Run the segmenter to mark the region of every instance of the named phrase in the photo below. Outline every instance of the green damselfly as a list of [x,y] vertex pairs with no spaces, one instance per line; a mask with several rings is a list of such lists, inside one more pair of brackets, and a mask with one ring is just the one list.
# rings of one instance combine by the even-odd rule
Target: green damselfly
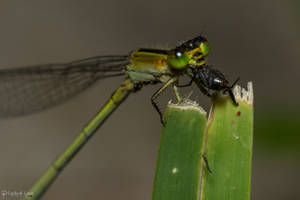
[[[178,87],[190,86],[194,81],[203,93],[210,96],[209,89],[219,91],[228,92],[235,104],[236,102],[231,90],[232,86],[227,86],[228,82],[221,72],[206,65],[205,57],[208,55],[210,48],[208,41],[203,36],[199,36],[180,44],[174,48],[169,50],[153,49],[140,49],[133,51],[128,55],[120,56],[97,56],[67,63],[59,63],[31,66],[19,68],[0,70],[0,100],[1,104],[0,113],[0,117],[5,118],[23,115],[41,110],[50,107],[70,98],[88,88],[99,80],[117,76],[125,76],[125,80],[118,89],[115,90],[111,97],[100,110],[83,129],[73,142],[52,164],[46,172],[36,184],[32,187],[31,191],[33,195],[32,199],[40,197],[55,179],[61,171],[110,115],[127,97],[131,93],[140,90],[144,85],[151,84],[163,83],[162,87],[151,96],[151,101],[154,107],[159,114],[161,122],[164,124],[162,114],[154,100],[169,86],[173,89],[177,101],[180,103],[181,99],[178,91]],[[183,85],[179,85],[179,78],[183,75],[188,75],[190,78],[190,83]]]

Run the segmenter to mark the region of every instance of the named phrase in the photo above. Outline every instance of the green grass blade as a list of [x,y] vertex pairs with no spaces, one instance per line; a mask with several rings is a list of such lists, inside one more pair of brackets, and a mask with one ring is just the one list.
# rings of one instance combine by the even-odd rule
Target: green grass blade
[[206,125],[206,112],[204,111],[198,106],[191,102],[186,102],[179,105],[169,104],[165,113],[165,127],[163,128],[161,136],[159,153],[157,163],[153,194],[153,200],[181,200],[185,199],[190,200],[199,200],[200,177],[202,158],[202,148],[204,133]]
[[229,200],[250,200],[250,194],[251,167],[252,151],[253,129],[253,93],[252,84],[248,82],[248,91],[237,87],[234,90],[235,97],[239,103],[238,107],[234,106],[231,100],[228,96],[224,97],[219,96],[214,98],[208,121],[205,143],[205,154],[213,174],[208,173],[208,171],[204,169],[201,191],[201,200],[214,200],[218,199]]

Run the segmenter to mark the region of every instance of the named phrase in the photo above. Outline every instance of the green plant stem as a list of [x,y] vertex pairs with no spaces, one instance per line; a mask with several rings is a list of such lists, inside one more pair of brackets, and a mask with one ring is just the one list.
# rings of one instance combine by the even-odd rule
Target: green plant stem
[[[198,107],[179,105],[168,105],[165,116],[166,125],[162,132],[153,191],[153,200],[198,200],[201,194],[200,200],[250,200],[250,194],[251,167],[252,151],[253,129],[253,93],[252,84],[248,83],[248,91],[237,86],[234,90],[234,95],[240,106],[235,106],[229,96],[218,95],[213,97],[212,105],[207,125],[205,113]],[[206,167],[202,158],[203,154],[207,160]],[[208,172],[210,168],[213,172]]]
[[213,102],[208,121],[207,131],[206,132],[205,153],[212,171],[212,174],[208,173],[204,168],[201,191],[201,200],[212,200],[216,199],[229,200],[250,200],[250,194],[251,167],[252,153],[253,127],[253,95],[252,84],[249,82],[247,91],[239,87],[235,87],[234,94],[240,106],[234,106],[230,98],[220,96],[213,98]]
[[163,128],[161,136],[159,153],[157,163],[156,171],[153,194],[153,200],[181,200],[185,199],[190,200],[198,200],[199,198],[200,177],[202,158],[202,148],[204,132],[206,124],[206,113],[198,106],[190,102],[186,102],[183,104],[177,105],[169,104],[165,113],[165,127]]

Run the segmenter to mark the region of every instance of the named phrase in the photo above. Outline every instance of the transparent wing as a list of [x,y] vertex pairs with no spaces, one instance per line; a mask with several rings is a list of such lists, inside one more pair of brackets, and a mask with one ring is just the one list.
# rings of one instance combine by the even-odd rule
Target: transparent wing
[[0,70],[0,118],[5,118],[32,113],[52,106],[62,102],[78,94],[92,85],[97,81],[101,79],[111,77],[123,75],[125,74],[125,67],[129,62],[129,56],[99,56],[76,61],[68,63],[61,63],[40,65],[9,69]]

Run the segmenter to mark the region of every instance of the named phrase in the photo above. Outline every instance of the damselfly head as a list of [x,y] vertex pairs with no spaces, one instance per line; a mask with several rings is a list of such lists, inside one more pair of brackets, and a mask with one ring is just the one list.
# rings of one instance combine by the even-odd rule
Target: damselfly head
[[200,35],[200,36],[194,38],[183,43],[177,47],[176,48],[184,49],[184,50],[187,54],[189,58],[189,65],[194,66],[200,66],[205,64],[205,59],[204,59],[208,54],[210,50],[210,46],[208,40],[204,37]]
[[207,39],[204,37],[200,35],[200,36],[194,38],[185,42],[184,42],[175,48],[169,51],[168,56],[168,62],[173,69],[180,70],[186,69],[188,65],[194,68],[201,66],[205,64],[205,58],[208,54],[210,50],[210,46]]
[[167,59],[169,64],[173,69],[178,70],[182,70],[186,68],[189,63],[189,59],[190,60],[188,55],[184,48],[178,47],[177,47],[174,49],[169,51]]

